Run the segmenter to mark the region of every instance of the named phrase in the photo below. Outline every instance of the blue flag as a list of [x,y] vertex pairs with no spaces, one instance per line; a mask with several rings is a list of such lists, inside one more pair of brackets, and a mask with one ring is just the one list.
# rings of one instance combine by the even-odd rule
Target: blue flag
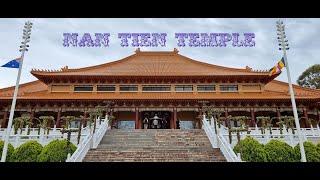
[[13,60],[12,60],[5,64],[0,67],[14,68],[19,68],[20,64],[21,58],[17,58]]

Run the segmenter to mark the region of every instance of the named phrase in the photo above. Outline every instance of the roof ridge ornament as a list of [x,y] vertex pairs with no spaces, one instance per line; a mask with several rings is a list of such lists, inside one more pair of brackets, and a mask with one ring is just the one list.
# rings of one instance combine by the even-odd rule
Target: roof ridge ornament
[[248,66],[244,67],[247,69],[245,70],[252,71],[254,70],[250,67]]
[[138,49],[134,52],[137,54],[141,52],[140,48],[136,48]]
[[177,48],[174,48],[173,52],[176,54],[178,54],[178,52],[179,52]]
[[64,66],[66,67],[62,67],[61,70],[62,71],[68,71],[68,66]]

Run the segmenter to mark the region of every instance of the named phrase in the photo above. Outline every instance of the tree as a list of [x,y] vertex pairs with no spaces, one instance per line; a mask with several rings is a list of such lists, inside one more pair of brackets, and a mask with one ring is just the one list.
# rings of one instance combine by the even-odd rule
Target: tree
[[55,124],[55,121],[53,116],[40,116],[39,118],[40,128],[44,129],[48,136],[49,133],[51,124]]
[[[239,121],[240,125],[241,126],[237,127],[229,128],[229,132],[236,132],[237,136],[237,139],[239,143],[240,141],[240,137],[241,139],[240,134],[241,132],[245,132],[249,133],[249,128],[246,123],[246,122],[249,118],[246,116],[236,116],[231,118],[232,121],[236,122],[237,126]],[[230,133],[229,134],[230,136]]]
[[281,116],[280,119],[285,122],[287,133],[290,127],[290,130],[291,128],[293,134],[295,134],[294,127],[295,129],[295,124],[294,117],[292,116]]
[[270,117],[266,116],[260,116],[256,117],[257,121],[257,125],[260,121],[261,123],[261,128],[260,126],[261,134],[265,134],[265,129],[267,129],[270,125],[268,126],[269,123],[268,122],[270,121]]
[[299,77],[297,81],[297,83],[301,86],[316,89],[320,89],[320,64],[315,64],[304,71]]
[[94,124],[94,128],[93,126],[94,130],[93,128],[93,133],[95,133],[96,127],[96,120],[99,116],[101,121],[101,118],[103,114],[103,107],[101,106],[96,106],[94,110],[90,112],[89,113],[90,120],[89,123],[91,129],[91,125],[92,121]]
[[[74,116],[64,116],[60,119],[63,119],[65,121],[65,125],[62,126],[63,130],[62,128],[60,131],[62,134],[62,136],[65,132],[67,135],[67,141],[69,146],[71,139],[71,133],[74,132],[79,132],[79,129],[81,129],[82,124],[80,124],[80,128],[78,129],[70,129],[71,125],[71,122],[76,121],[76,117]],[[79,139],[79,135],[78,133],[78,137]]]
[[78,129],[78,133],[77,144],[81,143],[80,142],[81,135],[82,131],[82,125],[84,121],[87,121],[91,118],[87,118],[84,116],[80,116],[80,119],[78,119],[80,122],[80,124]]

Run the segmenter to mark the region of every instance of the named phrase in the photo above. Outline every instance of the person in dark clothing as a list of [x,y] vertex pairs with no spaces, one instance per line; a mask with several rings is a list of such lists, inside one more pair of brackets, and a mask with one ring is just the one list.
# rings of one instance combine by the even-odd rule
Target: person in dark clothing
[[176,129],[180,129],[180,121],[178,119],[176,122]]

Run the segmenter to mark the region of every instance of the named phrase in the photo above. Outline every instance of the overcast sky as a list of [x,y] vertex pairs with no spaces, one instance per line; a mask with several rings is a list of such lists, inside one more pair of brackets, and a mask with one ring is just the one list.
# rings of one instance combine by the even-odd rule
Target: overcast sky
[[[173,50],[173,48],[178,48],[180,54],[184,55],[197,60],[209,63],[230,67],[244,68],[246,66],[259,70],[267,70],[274,66],[277,61],[281,58],[282,54],[278,49],[275,23],[277,19],[166,19],[58,19],[51,19],[0,19],[0,66],[12,59],[20,56],[19,50],[24,22],[30,20],[34,23],[29,50],[25,56],[22,75],[20,83],[26,83],[37,79],[30,74],[31,68],[46,69],[58,69],[67,65],[71,68],[78,68],[100,64],[124,58],[134,53],[137,47],[121,47],[118,33],[167,33],[167,38],[166,47],[146,48],[139,48],[142,50],[155,50],[160,51]],[[319,58],[320,36],[320,19],[283,19],[286,26],[286,32],[290,46],[288,53],[288,59],[291,70],[292,79],[295,84],[299,75],[307,68],[312,65],[320,62]],[[175,39],[174,34],[180,32],[193,33],[232,33],[237,32],[241,34],[248,32],[255,33],[255,47],[234,47],[230,45],[226,47],[177,47],[177,39]],[[87,32],[93,34],[98,32],[103,33],[110,33],[110,40],[109,47],[63,47],[63,33],[79,33],[79,36]],[[18,70],[9,68],[0,68],[0,89],[6,87],[15,85],[16,78]],[[285,70],[277,79],[283,81],[287,81]]]

